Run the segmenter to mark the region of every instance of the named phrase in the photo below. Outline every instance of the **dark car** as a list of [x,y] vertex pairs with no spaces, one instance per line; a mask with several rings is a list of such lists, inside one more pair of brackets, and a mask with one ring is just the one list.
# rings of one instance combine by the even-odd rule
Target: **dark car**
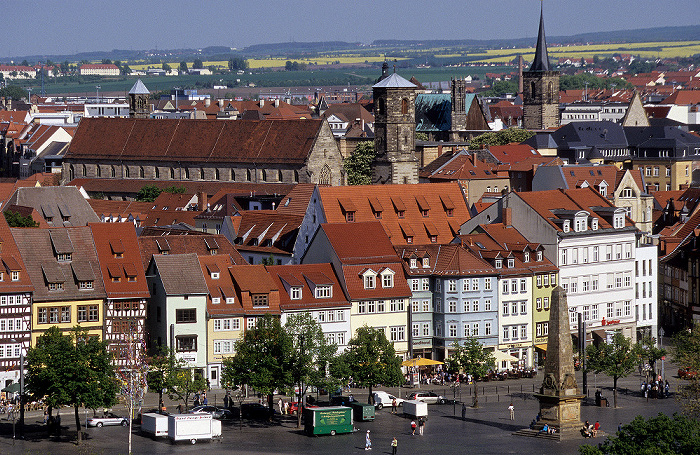
[[233,418],[233,414],[230,410],[209,405],[201,405],[203,406],[198,406],[190,410],[190,413],[204,413],[211,414],[213,418],[220,419],[229,419]]
[[262,405],[258,403],[244,403],[241,405],[240,412],[241,418],[248,419],[262,420],[271,418],[270,409],[266,406]]
[[330,398],[330,405],[333,406],[350,406],[350,403],[356,401],[354,397],[344,396],[334,396]]

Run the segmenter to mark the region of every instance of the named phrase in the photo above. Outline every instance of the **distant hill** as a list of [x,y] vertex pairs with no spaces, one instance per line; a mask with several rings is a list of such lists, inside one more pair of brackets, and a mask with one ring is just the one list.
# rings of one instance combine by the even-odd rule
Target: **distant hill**
[[[57,62],[65,61],[78,62],[82,60],[95,61],[106,59],[125,61],[143,60],[157,63],[161,61],[191,61],[195,58],[206,60],[214,56],[218,60],[234,57],[249,57],[270,55],[297,58],[304,56],[312,56],[316,53],[340,51],[369,51],[373,48],[413,49],[418,48],[452,46],[461,46],[475,48],[514,47],[531,47],[537,39],[533,38],[479,40],[473,39],[459,40],[376,40],[368,45],[356,42],[352,43],[340,41],[298,42],[258,44],[239,49],[234,49],[224,46],[210,46],[202,49],[138,50],[127,50],[95,51],[69,55],[30,55],[3,59],[3,62],[27,60],[31,62],[50,60]],[[663,27],[580,34],[569,36],[548,36],[548,44],[603,43],[617,42],[622,43],[666,41],[689,41],[700,40],[700,25],[693,26]]]

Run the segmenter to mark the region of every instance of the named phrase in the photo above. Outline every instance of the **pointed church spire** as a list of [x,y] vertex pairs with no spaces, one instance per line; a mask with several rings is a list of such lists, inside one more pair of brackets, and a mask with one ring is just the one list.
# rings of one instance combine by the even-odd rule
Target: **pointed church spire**
[[541,13],[539,29],[536,47],[535,58],[529,71],[551,71],[547,50],[543,16],[543,2],[541,2]]

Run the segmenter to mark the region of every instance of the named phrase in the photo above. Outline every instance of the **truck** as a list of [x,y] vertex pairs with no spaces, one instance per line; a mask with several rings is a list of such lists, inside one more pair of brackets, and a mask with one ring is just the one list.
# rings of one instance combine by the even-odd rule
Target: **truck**
[[410,416],[416,418],[427,417],[428,413],[428,404],[425,402],[417,400],[405,400],[403,403],[403,411],[404,415]]
[[150,436],[155,439],[155,438],[163,436],[168,436],[168,416],[155,413],[144,413],[141,418],[141,432]]
[[221,437],[221,422],[212,418],[211,414],[177,414],[168,416],[168,436],[172,443],[183,441],[188,441],[193,444],[200,440],[210,440]]
[[375,406],[370,404],[363,403],[356,401],[350,402],[350,406],[353,410],[353,416],[355,421],[371,421],[375,420]]
[[335,435],[341,433],[350,433],[354,431],[353,420],[353,412],[352,408],[343,406],[329,406],[331,407],[308,408],[304,408],[305,431],[309,436],[326,434]]

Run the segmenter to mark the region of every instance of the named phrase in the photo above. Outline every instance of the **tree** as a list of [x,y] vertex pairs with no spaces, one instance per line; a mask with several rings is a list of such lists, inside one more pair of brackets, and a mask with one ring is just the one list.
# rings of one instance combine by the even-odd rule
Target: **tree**
[[494,81],[489,90],[485,92],[485,96],[502,96],[506,94],[512,94],[517,93],[518,89],[518,85],[517,81],[509,80],[510,81],[503,80],[499,81]]
[[[484,350],[483,345],[474,338],[469,336],[461,345],[457,340],[452,344],[453,352],[449,357],[448,362],[450,369],[460,370],[465,374],[471,375],[475,378],[481,377],[485,377],[489,370],[495,366],[495,358],[491,351]],[[478,402],[477,387],[475,387],[473,407],[478,407]]]
[[21,87],[16,85],[8,85],[0,90],[0,97],[10,98],[14,100],[20,100],[27,97],[28,93]]
[[478,149],[486,145],[506,145],[510,143],[519,143],[524,141],[533,136],[536,133],[518,128],[509,128],[494,132],[487,132],[475,137],[471,139],[469,148],[473,150]]
[[125,63],[125,64],[122,65],[121,69],[121,73],[126,75],[131,74],[132,70],[130,69],[129,65]]
[[167,380],[167,391],[170,399],[180,401],[184,401],[185,411],[187,411],[189,403],[190,396],[198,392],[207,388],[207,383],[202,374],[195,371],[188,367],[184,361],[176,358],[171,364]]
[[67,335],[62,334],[59,328],[54,326],[37,339],[36,347],[29,349],[27,356],[27,388],[37,399],[46,396],[50,408],[62,405],[73,405],[79,444],[82,438],[81,425],[79,417],[79,406],[83,405],[87,408],[109,407],[115,404],[118,385],[112,363],[104,341],[99,341],[97,337],[89,336],[87,331],[77,326]]
[[[674,336],[672,354],[674,361],[683,368],[687,367],[696,372],[700,371],[700,324],[696,323],[693,327],[679,332]],[[691,418],[696,419],[700,418],[700,380],[696,374],[681,382],[678,387],[678,395],[682,410],[685,415]]]
[[287,367],[287,360],[290,356],[292,345],[289,336],[283,331],[279,318],[267,314],[257,320],[256,328],[247,330],[242,338],[235,343],[235,355],[224,359],[223,375],[228,383],[252,386],[257,392],[267,395],[268,406],[272,415],[272,399],[274,391],[279,388],[283,388],[291,384],[291,373]]
[[165,63],[162,63],[162,70],[166,71],[166,73],[168,73],[172,70],[171,66],[167,63],[163,62]]
[[24,59],[21,63],[20,65],[23,66],[30,66],[29,62],[27,61],[29,60]]
[[200,69],[204,68],[204,66],[202,60],[198,58],[195,58],[193,62],[192,67],[194,69]]
[[375,158],[376,154],[372,140],[359,143],[352,154],[344,160],[344,165],[347,175],[347,180],[349,185],[364,185],[371,184],[371,165]]
[[185,73],[189,72],[188,71],[188,66],[186,62],[185,61],[181,61],[179,65],[179,68],[180,72]]
[[700,445],[700,422],[680,415],[669,416],[662,414],[645,420],[642,416],[638,416],[614,435],[608,436],[605,441],[597,446],[583,445],[579,447],[579,453],[583,455],[649,454],[688,454],[697,453],[697,449]]
[[349,341],[347,351],[342,355],[354,381],[362,387],[368,387],[368,403],[373,403],[373,387],[381,384],[385,386],[400,386],[404,380],[399,359],[396,355],[393,344],[387,339],[384,330],[366,326],[357,329],[356,335]]
[[102,59],[101,62],[103,64],[112,64],[112,61],[110,59],[106,58],[104,59]]
[[309,386],[331,390],[335,388],[328,385],[334,381],[328,375],[328,366],[337,351],[337,345],[329,344],[318,321],[308,312],[298,314],[294,314],[290,316],[285,324],[284,329],[291,342],[291,349],[289,361],[289,369],[293,385],[297,388],[297,401],[299,405],[297,409],[297,428],[301,428],[301,410],[304,399]]
[[40,224],[34,221],[31,215],[24,216],[17,212],[12,211],[8,210],[9,211],[4,212],[4,216],[10,228],[11,227],[38,227]]
[[275,259],[272,253],[267,257],[260,260],[262,265],[270,266],[275,265]]
[[172,185],[174,186],[165,187],[162,191],[167,193],[176,194],[183,194],[186,192],[186,188],[183,186]]
[[637,348],[642,361],[646,362],[650,365],[652,372],[656,373],[656,368],[655,366],[656,362],[666,355],[666,350],[657,346],[657,340],[650,336],[645,336],[637,342]]
[[163,392],[168,390],[169,384],[170,374],[175,363],[174,354],[165,346],[161,346],[159,350],[152,356],[148,362],[149,366],[149,370],[147,376],[147,384],[150,391],[158,391],[159,397],[159,403],[161,403],[163,398]]
[[593,345],[589,345],[586,350],[586,361],[587,369],[599,373],[603,373],[613,378],[614,407],[617,407],[617,383],[619,378],[625,377],[633,371],[639,360],[640,355],[637,348],[632,346],[631,341],[620,332],[616,332],[613,336],[611,343],[602,343],[598,346]]
[[429,141],[429,137],[427,133],[423,132],[416,132],[415,135],[415,140],[418,141]]
[[234,57],[230,58],[228,62],[228,66],[229,70],[233,71],[240,70],[244,70],[248,69],[248,64],[246,60],[242,58],[232,58]]
[[136,200],[146,202],[153,202],[161,194],[162,190],[155,185],[146,185],[139,190],[136,196]]
[[117,370],[117,376],[120,383],[121,395],[127,399],[129,412],[129,424],[128,453],[132,454],[132,434],[135,406],[138,402],[139,407],[138,411],[139,415],[146,391],[148,370],[148,365],[146,358],[145,340],[139,338],[135,332],[129,332],[122,341],[124,343],[118,347],[122,362]]

